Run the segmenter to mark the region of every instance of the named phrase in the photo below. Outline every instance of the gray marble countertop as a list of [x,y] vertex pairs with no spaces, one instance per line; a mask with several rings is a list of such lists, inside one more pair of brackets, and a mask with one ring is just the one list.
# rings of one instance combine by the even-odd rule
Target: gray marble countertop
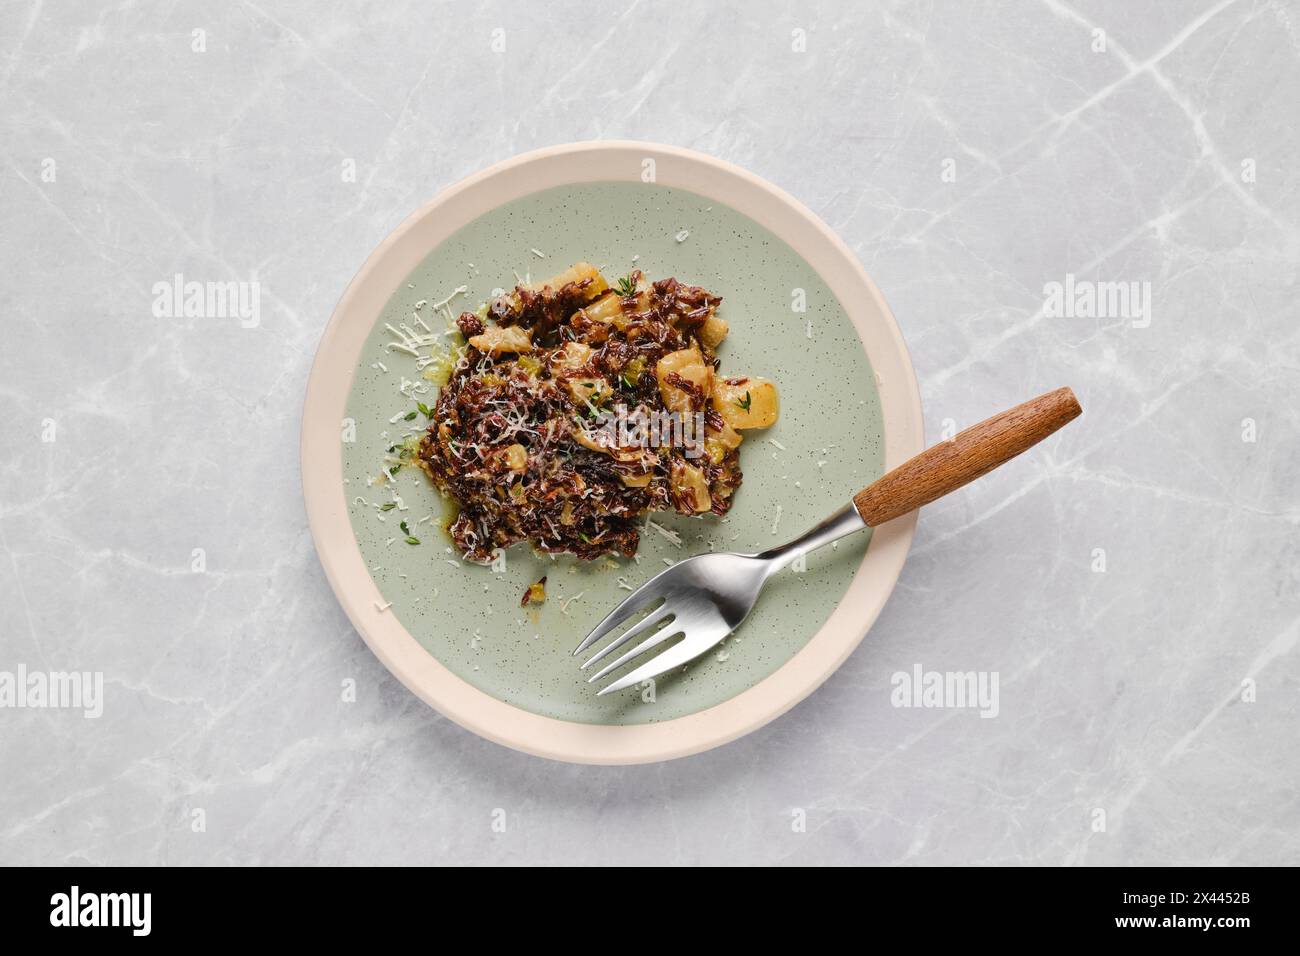
[[[1297,265],[1300,5],[1282,0],[832,4],[373,4],[360,13],[305,3],[54,5],[5,1],[0,36],[0,672],[102,672],[101,716],[73,708],[0,707],[0,863],[423,863],[1300,863],[1300,604]],[[926,510],[900,584],[865,643],[821,690],[776,723],[717,751],[653,767],[595,768],[549,763],[484,742],[437,715],[395,682],[354,633],[323,578],[305,523],[298,478],[298,416],[310,360],[336,300],[365,257],[399,221],[446,185],[499,159],[543,145],[590,138],[653,138],[739,162],[801,198],[850,244],[890,301],[913,354],[931,441],[1052,386],[1073,385],[1086,417],[1024,459]],[[158,317],[152,288],[179,273],[203,281],[258,281],[258,322]],[[917,670],[997,675],[997,711],[898,706],[900,678]]]

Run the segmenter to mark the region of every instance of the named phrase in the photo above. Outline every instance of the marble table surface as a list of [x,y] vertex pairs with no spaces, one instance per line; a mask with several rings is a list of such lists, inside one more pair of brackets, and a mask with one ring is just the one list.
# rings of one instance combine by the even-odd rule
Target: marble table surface
[[[102,673],[98,718],[74,708],[0,706],[0,863],[253,864],[257,863],[1254,864],[1300,863],[1300,502],[1297,152],[1300,6],[1290,0],[1051,0],[978,4],[382,3],[359,10],[296,2],[64,4],[3,0],[0,20],[0,673]],[[298,420],[309,363],[334,304],[365,256],[404,217],[452,181],[535,146],[593,138],[642,138],[691,147],[746,166],[805,201],[853,247],[894,308],[918,372],[930,442],[1049,387],[1073,385],[1086,416],[1024,459],[926,510],[898,588],[865,642],[821,690],[776,723],[717,751],[657,766],[592,769],[515,754],[463,731],[407,693],[366,649],[332,598],[305,525],[298,475]],[[153,288],[178,273],[204,282],[259,282],[258,321],[158,316]],[[996,715],[966,707],[899,707],[901,682],[917,670],[997,678]]]

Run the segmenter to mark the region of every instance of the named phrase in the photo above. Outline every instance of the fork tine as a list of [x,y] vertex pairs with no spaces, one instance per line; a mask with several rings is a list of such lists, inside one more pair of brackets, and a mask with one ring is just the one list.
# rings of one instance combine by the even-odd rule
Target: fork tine
[[661,592],[657,585],[659,580],[670,569],[666,569],[631,594],[613,609],[591,632],[574,651],[574,656],[579,655],[598,640],[611,632],[620,624],[637,612],[644,609],[648,603],[661,599]]
[[645,652],[669,639],[682,633],[678,628],[667,626],[654,633],[631,650],[626,652],[616,660],[608,664],[588,679],[588,684],[597,681]]
[[653,611],[626,631],[623,635],[611,642],[581,665],[580,669],[585,669],[610,654],[629,641],[661,626],[669,622],[675,615],[662,613],[667,610],[665,605]]
[[680,643],[664,651],[623,677],[597,692],[598,697],[627,688],[671,670],[703,654],[716,645],[716,641],[704,647],[700,647],[692,641],[689,632]]

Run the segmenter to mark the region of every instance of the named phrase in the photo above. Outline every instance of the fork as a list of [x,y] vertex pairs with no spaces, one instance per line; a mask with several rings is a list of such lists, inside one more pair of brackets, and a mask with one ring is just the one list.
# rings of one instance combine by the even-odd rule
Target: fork
[[1063,387],[1021,404],[958,433],[955,437],[920,453],[853,496],[851,502],[792,542],[757,554],[710,552],[687,558],[657,574],[614,608],[576,648],[575,657],[643,611],[648,613],[580,666],[585,670],[639,637],[643,640],[589,676],[588,683],[595,682],[676,637],[683,638],[598,692],[598,697],[624,689],[685,664],[711,649],[738,627],[751,611],[765,582],[775,573],[805,554],[852,533],[904,515],[963,486],[1022,453],[1081,414],[1081,408],[1071,389]]

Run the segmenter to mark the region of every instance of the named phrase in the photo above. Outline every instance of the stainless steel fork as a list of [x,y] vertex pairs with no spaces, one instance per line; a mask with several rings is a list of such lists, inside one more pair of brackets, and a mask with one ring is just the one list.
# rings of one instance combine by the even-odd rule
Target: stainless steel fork
[[767,578],[799,557],[842,537],[905,514],[959,488],[1018,455],[1077,417],[1082,410],[1070,388],[1059,388],[992,417],[919,454],[853,496],[851,502],[795,540],[759,554],[707,553],[684,559],[656,575],[615,607],[577,647],[575,657],[640,613],[647,612],[635,624],[581,665],[585,670],[640,637],[641,641],[591,675],[588,682],[597,681],[679,636],[678,641],[598,692],[604,696],[679,667],[709,650],[736,629],[749,614]]

